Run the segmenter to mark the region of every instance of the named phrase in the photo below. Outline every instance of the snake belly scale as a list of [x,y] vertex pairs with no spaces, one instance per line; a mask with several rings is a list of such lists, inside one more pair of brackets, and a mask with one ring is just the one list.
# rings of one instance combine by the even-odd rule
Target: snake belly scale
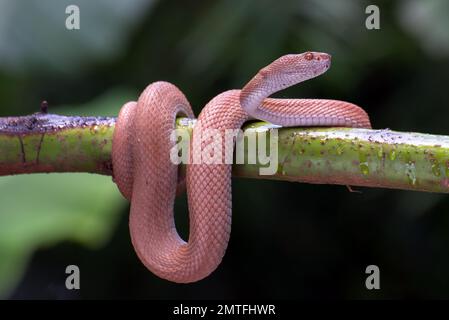
[[[179,283],[195,282],[204,278],[217,268],[225,253],[230,236],[232,203],[231,182],[231,164],[218,164],[192,163],[187,165],[186,176],[190,226],[188,241],[182,240],[176,231],[173,210],[178,182],[178,168],[170,160],[170,150],[175,144],[170,138],[175,126],[175,118],[182,115],[193,118],[193,113],[187,99],[177,87],[167,82],[154,82],[147,87],[136,102],[128,102],[121,109],[114,132],[112,156],[114,177],[120,191],[131,202],[130,217],[130,232],[133,245],[139,258],[150,271],[162,278]],[[231,90],[220,94],[211,100],[200,113],[194,129],[190,147],[194,150],[202,150],[205,146],[201,139],[195,139],[195,134],[200,130],[215,129],[222,134],[227,129],[239,129],[247,119],[259,119],[283,126],[341,126],[371,128],[369,117],[363,109],[351,103],[334,100],[308,99],[279,99],[267,98],[273,93],[324,73],[330,67],[331,57],[327,53],[307,52],[300,54],[290,54],[281,57],[262,69],[240,90]]]

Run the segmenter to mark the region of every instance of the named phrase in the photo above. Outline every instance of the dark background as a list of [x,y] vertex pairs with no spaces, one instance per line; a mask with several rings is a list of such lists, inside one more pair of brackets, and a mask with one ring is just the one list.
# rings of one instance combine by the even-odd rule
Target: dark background
[[[82,114],[88,105],[96,115],[115,114],[125,100],[136,98],[139,91],[153,81],[164,80],[174,83],[185,93],[197,114],[210,99],[224,90],[241,87],[262,67],[281,55],[311,50],[332,53],[333,65],[325,75],[284,91],[278,97],[308,97],[341,99],[356,103],[369,112],[374,127],[449,135],[447,121],[449,114],[449,6],[447,1],[306,1],[230,0],[208,1],[129,1],[130,11],[115,8],[117,1],[72,1],[68,2],[0,0],[4,15],[20,19],[0,26],[0,107],[0,116],[29,114],[36,111],[42,99],[48,100],[52,112]],[[3,269],[4,288],[0,290],[5,298],[92,299],[101,298],[198,299],[233,298],[332,299],[449,298],[449,199],[443,195],[396,190],[357,188],[362,193],[351,193],[343,186],[321,185],[236,179],[233,183],[233,221],[231,238],[224,261],[210,277],[195,284],[183,285],[170,283],[154,276],[140,263],[131,245],[127,224],[129,206],[121,200],[113,207],[117,213],[111,224],[105,219],[99,222],[110,230],[101,239],[82,241],[73,236],[79,226],[63,221],[44,230],[49,234],[58,233],[62,224],[68,233],[41,243],[39,237],[20,247],[23,258],[20,265]],[[81,13],[81,30],[68,32],[64,27],[65,6],[78,3]],[[81,271],[81,291],[65,290],[65,266],[77,264]],[[372,263],[380,267],[382,289],[369,291],[365,287],[365,268]],[[367,30],[365,9],[371,3],[380,7],[380,30]],[[185,234],[187,208],[184,196],[176,204],[177,223]],[[15,247],[5,240],[0,247],[0,272],[8,256],[3,252],[14,253]],[[7,229],[9,217],[16,213],[13,205],[0,213],[1,224]],[[92,103],[109,92],[116,92],[119,99],[98,103],[101,108]],[[81,206],[85,212],[95,205],[88,201]],[[28,202],[30,194],[24,194],[18,202]],[[94,199],[99,203],[108,201],[100,195]],[[45,192],[42,188],[35,188],[37,196]],[[11,243],[24,238],[18,233]],[[8,199],[3,193],[0,203]],[[96,232],[93,224],[88,232]]]

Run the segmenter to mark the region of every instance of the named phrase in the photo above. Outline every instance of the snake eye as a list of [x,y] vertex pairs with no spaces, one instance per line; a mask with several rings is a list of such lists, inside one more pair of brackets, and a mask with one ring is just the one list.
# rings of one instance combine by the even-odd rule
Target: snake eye
[[313,53],[309,52],[307,52],[304,57],[305,57],[305,59],[310,61],[310,59],[311,61],[314,57]]

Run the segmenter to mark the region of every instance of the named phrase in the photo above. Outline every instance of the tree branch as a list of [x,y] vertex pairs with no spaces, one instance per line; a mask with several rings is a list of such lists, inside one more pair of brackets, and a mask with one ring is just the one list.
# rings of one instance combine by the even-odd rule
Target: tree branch
[[0,175],[7,175],[27,173],[74,172],[85,172],[112,175],[111,153],[112,145],[112,138],[115,122],[115,118],[95,117],[70,117],[41,113],[37,113],[29,116],[0,118]]
[[[375,130],[344,128],[280,128],[278,149],[279,163],[275,175],[259,176],[260,164],[251,164],[233,165],[233,175],[238,177],[280,180],[315,183],[404,189],[445,193],[449,192],[449,136],[399,132],[388,130]],[[20,117],[0,118],[0,175],[45,172],[88,172],[112,176],[111,151],[115,119],[98,117],[69,117],[39,113],[30,116]],[[278,127],[262,122],[247,123],[244,128],[246,136]],[[190,130],[194,127],[195,121],[179,117],[176,127]]]

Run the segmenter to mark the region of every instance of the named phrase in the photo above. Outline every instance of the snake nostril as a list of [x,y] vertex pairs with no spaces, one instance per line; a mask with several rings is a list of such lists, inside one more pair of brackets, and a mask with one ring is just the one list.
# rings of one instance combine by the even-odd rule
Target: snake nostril
[[327,54],[320,54],[318,60],[330,60],[331,56]]

